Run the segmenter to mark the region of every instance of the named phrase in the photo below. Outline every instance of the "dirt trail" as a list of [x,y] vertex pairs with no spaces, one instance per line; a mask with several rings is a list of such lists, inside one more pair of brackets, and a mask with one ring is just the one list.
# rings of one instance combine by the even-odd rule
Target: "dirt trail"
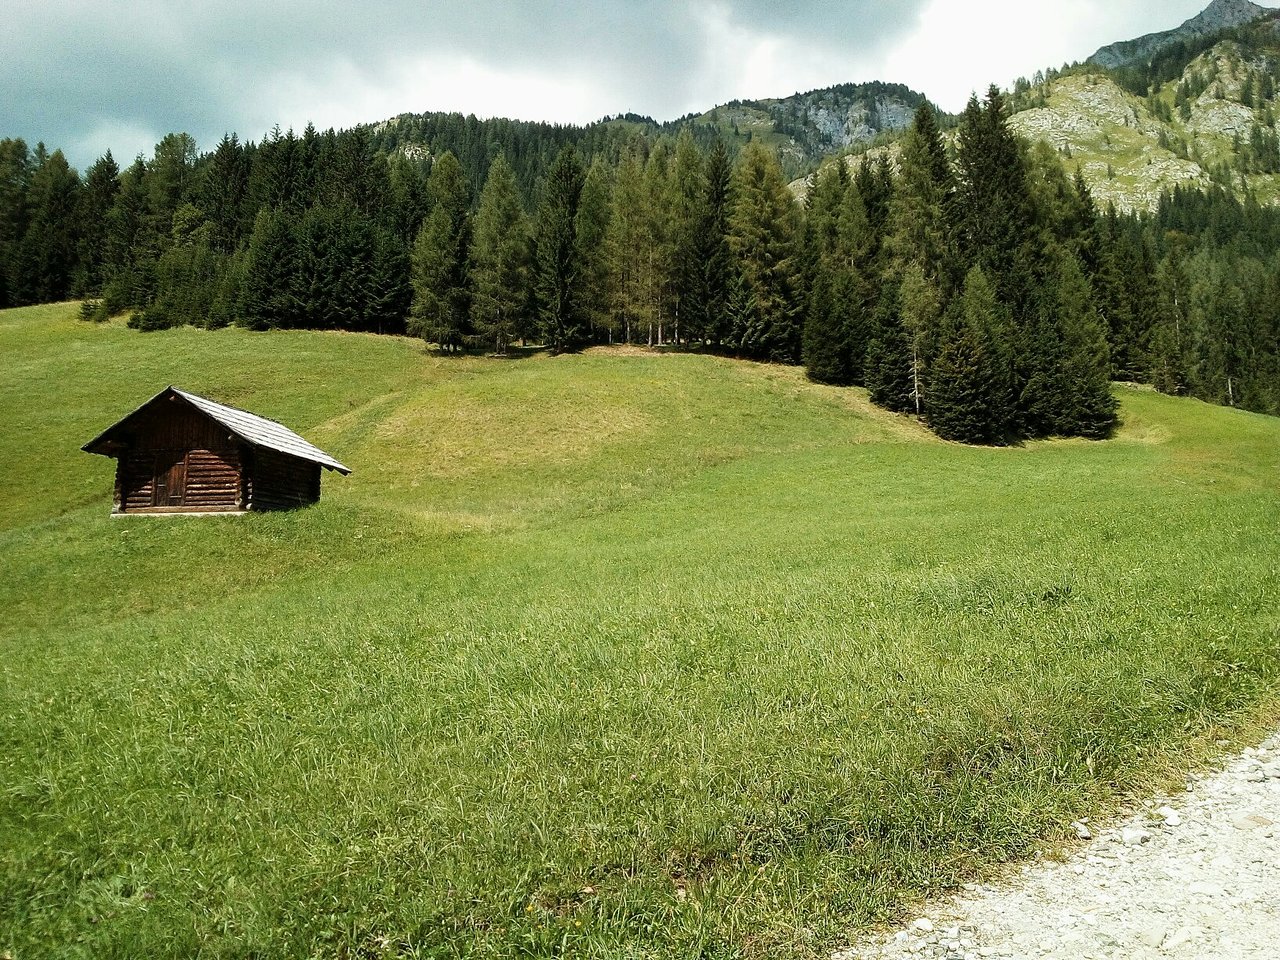
[[1023,867],[1019,876],[997,884],[971,885],[955,897],[933,904],[901,929],[865,940],[833,954],[833,960],[932,958],[967,960],[990,957],[1045,960],[1152,960],[1175,957],[1191,960],[1275,960],[1280,957],[1280,738],[1279,734],[1227,761],[1220,773],[1189,779],[1186,793],[1146,803],[1139,814],[1103,825],[1075,824],[1084,842],[1062,862],[1038,861]]

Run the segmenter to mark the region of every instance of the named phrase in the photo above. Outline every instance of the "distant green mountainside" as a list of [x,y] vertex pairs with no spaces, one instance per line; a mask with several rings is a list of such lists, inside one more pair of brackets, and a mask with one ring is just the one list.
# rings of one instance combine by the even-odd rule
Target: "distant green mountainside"
[[1153,208],[1162,192],[1180,185],[1203,188],[1215,183],[1269,205],[1280,200],[1280,145],[1277,141],[1277,88],[1280,75],[1280,12],[1264,11],[1261,17],[1244,27],[1234,26],[1203,37],[1176,39],[1143,64],[1107,69],[1095,61],[1017,84],[1010,100],[1013,129],[1029,139],[1047,142],[1060,151],[1070,166],[1078,166],[1100,203],[1113,202],[1121,210]]
[[[1006,98],[1012,128],[1027,140],[1044,142],[1058,151],[1070,171],[1078,167],[1097,201],[1125,211],[1154,209],[1162,193],[1180,186],[1204,190],[1215,184],[1268,205],[1280,202],[1280,138],[1277,126],[1277,90],[1280,86],[1280,13],[1233,0],[1220,0],[1180,29],[1125,43],[1139,45],[1148,57],[1113,67],[1104,66],[1102,51],[1088,61],[1019,80]],[[869,149],[896,157],[897,144],[891,139]],[[1261,13],[1242,27],[1232,18],[1249,8]],[[1207,34],[1198,30],[1212,21],[1232,24]],[[864,151],[853,150],[847,162],[856,163]],[[806,182],[797,180],[792,189],[803,195]],[[1131,49],[1120,43],[1104,50]]]
[[523,189],[531,191],[546,162],[566,143],[572,143],[586,154],[615,158],[638,135],[654,138],[689,128],[703,147],[722,139],[733,153],[750,142],[759,141],[776,150],[787,174],[794,177],[810,172],[826,155],[871,144],[882,137],[905,129],[925,96],[900,84],[874,83],[844,84],[778,99],[732,101],[703,112],[662,123],[638,114],[621,114],[584,126],[563,125],[502,119],[484,120],[456,113],[406,114],[369,126],[380,149],[418,159],[450,150],[456,154],[475,185],[482,182],[493,157],[502,151],[515,168]]

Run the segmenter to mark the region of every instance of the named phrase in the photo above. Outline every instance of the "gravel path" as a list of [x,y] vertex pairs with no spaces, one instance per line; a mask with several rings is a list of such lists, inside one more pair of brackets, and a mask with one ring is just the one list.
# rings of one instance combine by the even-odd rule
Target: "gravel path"
[[1083,842],[1064,862],[1038,861],[1023,867],[1019,877],[993,885],[969,885],[955,897],[928,906],[924,913],[896,932],[868,939],[833,955],[833,960],[1024,958],[1079,960],[1152,960],[1174,956],[1191,960],[1275,960],[1280,957],[1280,739],[1280,734],[1230,760],[1220,774],[1188,780],[1187,792],[1169,800],[1149,801],[1138,815],[1092,828],[1087,822],[1074,825]]

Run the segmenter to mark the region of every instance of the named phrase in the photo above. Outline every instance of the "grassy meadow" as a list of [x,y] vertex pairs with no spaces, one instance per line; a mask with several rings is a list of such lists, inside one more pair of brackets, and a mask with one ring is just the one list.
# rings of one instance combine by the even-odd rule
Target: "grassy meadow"
[[[799,370],[701,356],[612,351],[506,360],[434,357],[413,340],[344,334],[180,330],[148,334],[75,320],[75,304],[0,311],[0,958],[812,957],[924,895],[1066,835],[1070,819],[1099,810],[1274,708],[1280,683],[1280,421],[1121,387],[1123,427],[1116,439],[979,450],[939,442],[913,423],[874,410],[861,391],[812,386]],[[321,503],[299,512],[234,518],[109,518],[114,463],[78,447],[169,383],[281,420],[353,468],[349,479],[326,473]]]

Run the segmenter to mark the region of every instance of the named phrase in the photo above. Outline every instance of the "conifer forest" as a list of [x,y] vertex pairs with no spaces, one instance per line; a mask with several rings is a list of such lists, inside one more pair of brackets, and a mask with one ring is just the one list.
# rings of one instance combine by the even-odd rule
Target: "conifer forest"
[[[922,418],[940,437],[996,445],[1042,436],[1107,437],[1117,418],[1109,382],[1118,379],[1275,415],[1280,406],[1280,212],[1221,188],[1167,192],[1152,214],[1098,210],[1083,180],[1051,147],[1027,145],[1010,131],[1003,95],[994,87],[953,120],[922,103],[899,149],[829,162],[812,175],[798,201],[774,152],[757,142],[741,146],[687,126],[650,133],[618,126],[576,128],[437,118],[427,150],[405,149],[377,127],[272,134],[258,144],[228,136],[207,154],[186,134],[172,134],[123,169],[108,152],[80,175],[61,153],[13,139],[0,141],[0,307],[82,299],[87,322],[128,312],[141,331],[177,326],[334,329],[418,336],[441,352],[506,353],[522,343],[560,352],[608,342],[718,352],[769,362],[802,364],[815,382],[865,386],[877,405]],[[951,143],[939,127],[958,123]]]

